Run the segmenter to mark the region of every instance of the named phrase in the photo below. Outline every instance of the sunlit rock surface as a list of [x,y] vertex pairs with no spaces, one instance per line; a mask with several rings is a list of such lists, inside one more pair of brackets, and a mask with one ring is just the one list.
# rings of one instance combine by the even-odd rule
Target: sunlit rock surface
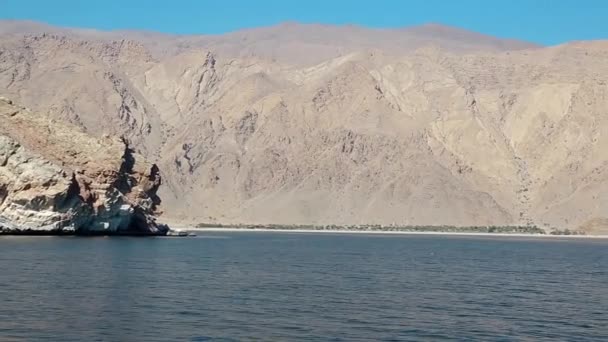
[[0,98],[0,233],[49,234],[53,233],[102,234],[166,234],[168,228],[155,222],[154,215],[160,200],[155,193],[162,182],[156,165],[146,163],[141,156],[133,152],[125,142],[117,138],[104,137],[97,139],[82,132],[74,126],[60,123],[41,114],[37,114],[12,104],[10,100]]

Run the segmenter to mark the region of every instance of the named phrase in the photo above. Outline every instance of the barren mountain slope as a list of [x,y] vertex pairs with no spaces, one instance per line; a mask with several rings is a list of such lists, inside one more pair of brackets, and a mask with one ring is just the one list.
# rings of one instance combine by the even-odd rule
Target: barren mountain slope
[[[601,222],[608,209],[606,184],[608,156],[608,119],[605,112],[608,107],[608,46],[605,42],[579,43],[533,50],[465,53],[435,44],[408,51],[362,47],[343,54],[329,54],[316,64],[305,58],[289,64],[289,53],[304,54],[307,50],[285,48],[284,59],[262,53],[230,52],[214,43],[205,43],[163,55],[138,41],[109,41],[49,35],[21,36],[11,33],[0,42],[0,87],[2,94],[38,109],[51,108],[51,116],[77,123],[90,132],[126,135],[145,155],[159,163],[166,184],[163,196],[168,216],[196,221],[304,223],[374,223],[475,225],[488,224],[533,224],[574,228],[586,222]],[[249,45],[258,48],[281,40],[269,35],[260,43],[255,36]],[[230,42],[245,32],[228,35],[224,41]]]

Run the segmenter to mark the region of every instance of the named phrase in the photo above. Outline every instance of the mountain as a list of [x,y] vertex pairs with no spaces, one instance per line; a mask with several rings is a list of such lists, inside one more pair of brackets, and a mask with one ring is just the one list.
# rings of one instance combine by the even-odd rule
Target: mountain
[[161,190],[167,217],[195,222],[298,223],[349,223],[481,225],[526,224],[564,228],[595,227],[607,217],[608,151],[608,117],[604,114],[608,104],[608,42],[576,42],[550,47],[494,38],[437,24],[398,30],[379,30],[350,26],[303,25],[293,23],[214,36],[174,36],[141,32],[100,32],[39,26],[31,23],[3,22],[0,27],[0,93],[52,118],[70,122],[95,135],[119,135],[127,137],[139,152],[159,165],[166,185]]

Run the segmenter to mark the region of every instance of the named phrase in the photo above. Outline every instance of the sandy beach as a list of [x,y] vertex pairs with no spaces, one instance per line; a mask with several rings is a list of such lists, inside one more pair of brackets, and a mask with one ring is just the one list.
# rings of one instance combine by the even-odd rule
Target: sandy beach
[[173,230],[180,231],[184,231],[201,233],[208,232],[257,232],[264,233],[270,232],[319,234],[317,233],[330,234],[366,234],[401,235],[432,235],[455,236],[501,237],[513,237],[538,238],[561,239],[565,238],[572,239],[608,239],[608,235],[561,235],[539,234],[505,233],[486,233],[464,232],[424,232],[402,231],[374,231],[352,230],[345,229],[343,230],[326,230],[304,229],[284,229],[248,228],[225,228],[215,227],[204,228],[184,227],[172,226]]

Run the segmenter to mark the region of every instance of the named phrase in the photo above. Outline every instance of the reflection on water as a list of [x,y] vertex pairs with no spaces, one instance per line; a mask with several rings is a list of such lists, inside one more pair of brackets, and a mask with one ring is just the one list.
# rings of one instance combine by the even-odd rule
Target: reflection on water
[[196,238],[80,238],[0,237],[0,341],[123,341],[296,340],[483,340],[505,338],[509,340],[606,340],[608,334],[608,240],[550,240],[431,236],[396,236],[224,232],[201,234]]

